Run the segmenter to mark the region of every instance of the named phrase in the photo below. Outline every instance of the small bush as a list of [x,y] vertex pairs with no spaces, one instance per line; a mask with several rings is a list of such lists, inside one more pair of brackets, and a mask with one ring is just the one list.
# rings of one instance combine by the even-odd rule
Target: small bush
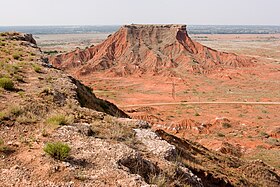
[[[0,112],[0,121],[4,119],[5,117],[6,119],[6,113],[4,112]],[[1,144],[1,143],[0,142],[0,144]]]
[[71,149],[68,145],[60,142],[54,142],[52,143],[47,143],[44,148],[43,150],[49,155],[54,158],[60,160],[65,160],[69,155],[69,153]]
[[0,87],[4,88],[6,90],[13,90],[14,89],[14,85],[13,81],[9,78],[7,78],[3,77],[5,78],[0,78]]
[[40,73],[42,72],[42,70],[40,66],[36,64],[33,64],[33,68],[35,72]]
[[19,60],[21,57],[21,55],[16,53],[17,54],[14,54],[12,55],[15,60]]
[[15,152],[9,147],[4,145],[6,144],[4,143],[3,139],[0,138],[0,153],[4,154],[2,153],[9,155],[7,154],[12,154],[10,153]]
[[22,107],[15,105],[16,106],[11,106],[9,109],[9,114],[15,117],[17,117],[21,115],[22,113],[23,115],[23,111],[24,112]]
[[70,123],[71,123],[72,120],[70,118],[63,115],[57,115],[50,117],[47,121],[48,124],[50,124],[58,126],[66,125]]
[[195,116],[200,116],[200,114],[196,112],[194,115]]
[[262,109],[262,113],[267,114],[268,112],[269,111],[263,110]]
[[227,123],[223,123],[222,126],[224,128],[231,128],[232,127],[231,124]]
[[6,44],[7,43],[1,42],[0,41],[0,46],[5,46]]
[[22,98],[24,98],[25,93],[26,92],[20,91],[16,93]]
[[8,32],[2,32],[1,34],[0,32],[0,36],[7,36],[8,34]]
[[260,136],[264,138],[269,138],[269,134],[268,134],[265,132],[260,132]]
[[217,133],[217,136],[220,137],[224,137],[226,136],[222,133]]

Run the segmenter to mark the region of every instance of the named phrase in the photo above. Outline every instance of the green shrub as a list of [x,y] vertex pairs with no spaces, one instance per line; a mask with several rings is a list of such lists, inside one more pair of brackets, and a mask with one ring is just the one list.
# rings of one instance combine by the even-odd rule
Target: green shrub
[[0,46],[5,46],[6,44],[7,43],[1,42],[0,41]]
[[70,123],[71,123],[72,120],[68,117],[67,117],[64,115],[58,114],[60,115],[57,115],[50,117],[47,121],[48,124],[56,125],[59,126],[66,125]]
[[16,93],[22,98],[24,98],[25,92],[24,91],[20,91]]
[[[0,112],[0,121],[3,120],[6,117],[6,113],[2,111],[2,112]],[[0,142],[2,142],[0,141]],[[1,144],[1,143],[0,144]]]
[[8,34],[8,32],[2,32],[1,34],[0,32],[0,36],[7,36]]
[[0,87],[4,88],[6,90],[13,90],[14,89],[14,85],[13,81],[9,78],[2,77],[4,78],[0,78]]
[[69,153],[71,149],[68,145],[60,142],[55,142],[51,143],[47,143],[44,147],[43,149],[44,151],[45,152],[52,157],[59,160],[65,160],[69,155]]
[[19,60],[21,57],[21,55],[17,53],[12,55],[15,60]]
[[40,73],[41,73],[41,67],[39,65],[35,64],[33,64],[33,68],[35,72]]

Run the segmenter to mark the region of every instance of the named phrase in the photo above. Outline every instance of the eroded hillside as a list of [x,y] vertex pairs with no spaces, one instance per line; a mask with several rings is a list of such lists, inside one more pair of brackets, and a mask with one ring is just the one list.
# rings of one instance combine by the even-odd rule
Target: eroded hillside
[[84,50],[77,49],[77,50],[69,53],[63,54],[50,58],[50,62],[57,67],[68,70],[76,75],[89,75],[94,72],[103,71],[111,73],[116,76],[139,75],[146,74],[158,75],[160,74],[178,76],[178,74],[193,73],[207,73],[220,70],[224,68],[228,68],[245,67],[254,65],[252,58],[241,56],[231,53],[220,52],[204,46],[199,43],[194,41],[188,36],[185,25],[127,25],[120,28],[120,30],[114,34],[109,36],[105,41],[98,45],[90,47]]

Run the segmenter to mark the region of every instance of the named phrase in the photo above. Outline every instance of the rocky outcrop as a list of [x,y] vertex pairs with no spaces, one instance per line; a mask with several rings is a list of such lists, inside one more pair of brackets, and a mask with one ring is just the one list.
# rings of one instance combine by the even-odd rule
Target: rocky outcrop
[[75,74],[84,76],[96,71],[105,71],[113,74],[117,76],[138,75],[149,73],[153,75],[163,74],[166,75],[175,75],[174,70],[184,73],[190,72],[203,73],[207,73],[225,68],[230,68],[245,67],[253,65],[253,59],[236,55],[237,54],[216,51],[192,40],[188,35],[186,29],[186,25],[136,25],[126,25],[120,28],[115,34],[111,35],[102,43],[96,46],[91,47],[84,50],[78,49],[72,52],[65,54],[61,54],[54,57],[50,57],[50,61],[54,66],[74,72]]
[[68,78],[72,81],[71,82],[76,86],[76,96],[81,106],[89,108],[97,111],[106,113],[110,115],[118,117],[129,118],[129,116],[124,112],[117,107],[117,106],[110,102],[96,97],[94,93],[93,94],[92,89],[84,85],[77,80],[71,77]]
[[26,33],[10,32],[6,32],[8,33],[2,33],[3,36],[7,36],[8,39],[20,41],[24,41],[34,45],[35,47],[37,44],[35,39],[34,39],[32,34]]
[[172,135],[168,134],[162,130],[157,130],[156,133],[159,137],[166,141],[170,144],[175,146],[176,150],[179,154],[177,159],[184,165],[188,168],[197,176],[201,179],[204,186],[208,187],[223,186],[227,187],[234,186],[258,186],[277,187],[280,183],[280,179],[275,169],[270,167],[262,161],[256,161],[250,162],[242,160],[232,156],[213,152],[198,144],[188,140],[178,138]]

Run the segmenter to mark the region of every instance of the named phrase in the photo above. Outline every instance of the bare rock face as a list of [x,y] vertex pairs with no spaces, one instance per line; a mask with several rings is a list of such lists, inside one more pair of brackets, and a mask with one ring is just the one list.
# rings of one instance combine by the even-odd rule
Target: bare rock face
[[165,141],[161,140],[154,132],[149,129],[134,129],[134,130],[136,133],[136,137],[147,146],[150,151],[154,154],[160,157],[168,159],[176,156],[176,153],[175,146],[173,146],[169,144]]
[[36,47],[37,43],[36,45],[36,40],[34,39],[32,34],[24,33],[9,33],[9,38],[14,40],[25,41],[31,43],[29,44],[34,44]]
[[77,75],[88,75],[93,72],[106,70],[106,72],[111,73],[117,76],[124,76],[132,74],[140,75],[148,73],[154,75],[162,74],[167,75],[173,75],[174,68],[182,73],[190,72],[203,73],[208,73],[217,70],[228,68],[245,67],[253,65],[253,59],[245,57],[238,56],[232,53],[219,52],[192,40],[188,35],[186,29],[186,25],[132,25],[126,25],[122,27],[114,34],[110,36],[101,44],[82,50],[78,49],[72,52],[66,54],[62,54],[50,58],[50,62],[55,66],[64,69],[70,70]]

